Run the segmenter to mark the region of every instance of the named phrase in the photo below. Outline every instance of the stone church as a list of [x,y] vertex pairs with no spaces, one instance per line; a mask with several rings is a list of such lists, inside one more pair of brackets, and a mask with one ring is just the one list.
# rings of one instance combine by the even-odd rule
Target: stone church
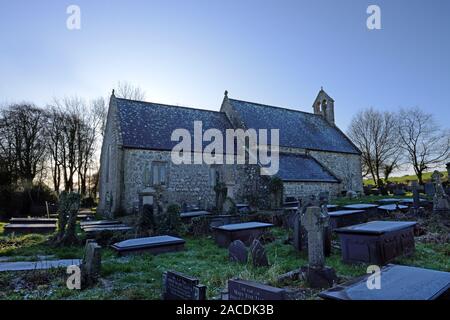
[[300,197],[325,191],[329,192],[330,196],[335,196],[347,190],[362,192],[361,154],[358,149],[335,124],[334,112],[334,101],[322,88],[313,104],[311,113],[230,98],[226,92],[219,112],[213,111],[118,98],[111,94],[104,138],[101,153],[100,180],[100,200],[98,211],[108,216],[135,212],[142,203],[142,194],[159,192],[158,203],[186,205],[194,205],[206,209],[212,209],[216,202],[215,186],[220,182],[226,189],[227,195],[237,203],[249,203],[258,207],[265,207],[267,203],[270,179],[260,174],[258,165],[242,164],[174,164],[171,159],[171,150],[178,142],[170,140],[172,132],[181,127],[193,133],[194,121],[202,121],[204,130],[213,128],[221,131],[225,137],[226,129],[279,129],[279,170],[276,176],[283,182],[282,197]]

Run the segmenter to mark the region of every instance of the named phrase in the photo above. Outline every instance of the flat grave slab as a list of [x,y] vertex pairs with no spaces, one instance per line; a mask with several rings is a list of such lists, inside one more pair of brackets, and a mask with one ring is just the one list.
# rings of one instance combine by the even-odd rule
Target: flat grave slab
[[91,225],[85,226],[81,228],[83,231],[88,232],[92,230],[107,229],[114,229],[126,227],[130,227],[124,224],[114,224],[112,225],[101,225],[95,226],[97,225]]
[[299,205],[299,201],[286,201],[288,202],[284,202],[282,206],[284,207],[282,208],[289,207],[297,207]]
[[240,240],[249,247],[253,241],[253,240],[258,238],[266,232],[270,228],[275,225],[269,223],[255,222],[247,222],[245,223],[229,224],[216,227],[213,228],[215,236],[215,240],[217,244],[221,247],[229,248],[228,247],[232,241]]
[[32,262],[28,261],[22,262],[8,262],[0,263],[0,272],[13,271],[42,270],[56,268],[66,267],[71,265],[75,265],[79,266],[81,264],[81,260],[77,259],[65,259],[61,260],[52,260],[48,261],[44,260]]
[[[410,206],[412,206],[414,202],[413,198],[405,198],[407,199],[402,199],[402,202],[401,200],[400,204]],[[429,203],[429,201],[425,199],[420,199],[419,201],[420,205],[428,205]]]
[[365,210],[368,216],[368,218],[375,216],[377,216],[378,212],[378,205],[374,204],[351,204],[343,207],[343,209],[348,210]]
[[56,224],[58,221],[58,219],[52,218],[31,217],[30,217],[26,218],[11,218],[9,221],[10,223],[15,224]]
[[369,290],[367,286],[367,280],[370,275],[363,276],[358,279],[347,282],[320,293],[319,296],[324,299],[343,300],[425,300],[446,299],[450,299],[450,273],[414,267],[389,264],[381,269],[381,288]]
[[163,273],[163,277],[162,296],[163,300],[206,300],[206,286],[200,284],[199,279],[189,276],[183,274],[178,272],[172,271],[167,271]]
[[230,279],[228,282],[228,300],[286,300],[286,290],[266,285],[261,283],[245,280],[234,279]]
[[389,204],[398,203],[402,201],[402,199],[396,198],[384,198],[386,199],[381,199],[377,200],[378,203],[383,204]]
[[111,225],[118,225],[123,224],[119,221],[115,220],[97,220],[93,221],[86,221],[80,222],[80,226],[81,228],[90,226],[94,226]]
[[236,204],[236,208],[238,212],[242,213],[251,212],[252,210],[248,204],[240,203],[238,204]]
[[347,226],[363,223],[367,221],[367,216],[366,211],[362,210],[339,210],[337,211],[329,212],[331,230]]
[[52,233],[56,231],[56,224],[13,224],[11,223],[4,226],[4,234],[19,233],[21,234],[26,233],[40,233],[38,234]]
[[378,211],[379,210],[387,212],[402,211],[404,211],[408,209],[408,206],[396,204],[389,204],[387,205],[383,205],[378,207]]
[[185,222],[190,222],[193,218],[198,217],[211,216],[212,214],[211,212],[205,211],[191,211],[187,212],[184,212],[180,213],[180,218]]
[[327,205],[326,206],[328,211],[331,212],[337,211],[339,208],[339,206],[337,205],[333,205],[329,204]]
[[149,237],[141,238],[131,239],[116,243],[111,246],[117,253],[121,255],[134,254],[146,253],[155,254],[159,254],[163,253],[180,251],[184,249],[185,240],[172,236],[164,235],[162,236]]
[[85,232],[87,236],[92,236],[99,233],[103,232],[124,233],[131,231],[134,228],[128,226],[122,225],[113,225],[111,226],[104,226],[92,227],[84,228],[83,232]]
[[339,236],[341,243],[343,261],[347,263],[355,263],[362,262],[383,265],[399,256],[412,254],[415,250],[414,233],[414,226],[418,223],[414,222],[390,221],[373,221],[367,223],[339,228],[334,230]]
[[378,205],[372,204],[349,204],[351,205],[347,205],[343,207],[347,209],[360,210],[366,210],[376,208],[378,207]]
[[210,217],[209,215],[210,221],[210,226],[211,228],[218,227],[224,225],[236,223],[240,223],[241,219],[240,215],[211,215]]

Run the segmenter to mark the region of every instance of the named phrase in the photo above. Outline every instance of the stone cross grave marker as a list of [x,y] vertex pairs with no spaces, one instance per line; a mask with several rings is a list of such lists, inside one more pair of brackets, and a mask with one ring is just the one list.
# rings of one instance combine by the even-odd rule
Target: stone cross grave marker
[[448,197],[445,192],[442,185],[441,178],[441,174],[439,171],[435,171],[432,175],[432,179],[434,186],[435,192],[433,200],[433,211],[437,213],[445,213],[447,214],[450,210],[450,205]]
[[301,218],[302,224],[307,232],[308,244],[308,257],[309,263],[307,267],[302,269],[306,274],[306,279],[310,286],[314,288],[318,288],[331,287],[337,280],[336,272],[331,268],[325,266],[325,255],[324,250],[325,232],[326,228],[329,224],[329,217],[327,211],[323,210],[319,207],[308,207]]
[[324,232],[325,226],[328,222],[328,218],[319,207],[309,207],[301,217],[301,223],[304,227],[307,232],[308,242],[308,249],[309,265],[313,267],[323,267],[325,262],[324,247]]
[[206,300],[206,286],[199,284],[199,279],[192,277],[173,271],[167,271],[163,273],[163,281],[162,296],[163,300]]

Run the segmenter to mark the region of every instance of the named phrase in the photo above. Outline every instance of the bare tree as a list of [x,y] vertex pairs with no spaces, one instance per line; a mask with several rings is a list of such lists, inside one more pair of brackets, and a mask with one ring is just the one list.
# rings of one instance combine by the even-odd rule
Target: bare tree
[[15,174],[17,178],[21,180],[26,188],[31,187],[33,180],[36,176],[43,168],[42,164],[46,153],[46,145],[44,135],[43,125],[45,117],[44,111],[31,104],[20,104],[12,105],[2,110],[0,118],[0,147],[3,159],[9,160],[9,170]]
[[60,152],[61,148],[61,144],[63,140],[62,133],[64,122],[64,116],[62,110],[54,106],[48,106],[47,109],[46,134],[47,139],[48,143],[49,157],[50,166],[52,175],[53,189],[59,195],[61,180],[61,168],[62,164]]
[[145,99],[145,91],[140,88],[140,87],[129,84],[131,83],[123,81],[119,82],[118,83],[117,88],[115,92],[116,96],[120,98],[135,100],[137,100],[141,101]]
[[449,159],[450,141],[450,134],[448,130],[442,130],[439,125],[435,122],[432,115],[424,112],[417,108],[401,109],[399,118],[400,122],[398,131],[401,141],[401,147],[406,151],[408,162],[413,168],[418,178],[420,184],[423,184],[423,173],[427,170],[441,166]]
[[[384,169],[388,168],[393,170],[398,161],[400,153],[397,124],[397,119],[394,113],[388,112],[382,112],[369,108],[356,114],[351,122],[348,134],[351,139],[358,147],[362,153],[363,170],[369,174],[378,186],[381,181],[381,175]],[[389,176],[390,172],[386,175]]]

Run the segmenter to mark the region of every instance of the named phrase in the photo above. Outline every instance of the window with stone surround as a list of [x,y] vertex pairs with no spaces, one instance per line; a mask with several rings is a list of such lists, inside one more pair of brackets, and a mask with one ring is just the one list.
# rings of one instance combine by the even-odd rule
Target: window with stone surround
[[166,185],[168,181],[167,180],[167,163],[165,162],[156,161],[152,163],[152,175],[153,185]]
[[209,184],[211,187],[215,187],[217,183],[220,179],[220,175],[219,170],[216,166],[213,166],[209,167]]

